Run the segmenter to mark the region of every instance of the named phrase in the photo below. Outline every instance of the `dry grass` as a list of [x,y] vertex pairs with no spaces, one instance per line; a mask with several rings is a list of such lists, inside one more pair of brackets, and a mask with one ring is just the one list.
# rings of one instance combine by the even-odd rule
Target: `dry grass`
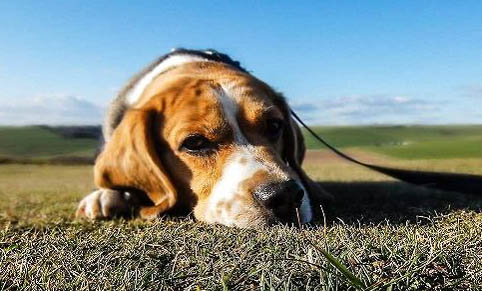
[[[348,164],[310,154],[306,167],[311,175],[322,182],[338,199],[327,212],[327,228],[321,222],[301,228],[280,225],[261,230],[243,230],[202,224],[189,218],[165,218],[153,223],[117,220],[91,223],[73,220],[73,213],[80,198],[92,189],[91,166],[77,166],[0,165],[0,278],[0,289],[21,290],[103,290],[167,289],[210,290],[343,290],[357,288],[329,262],[322,252],[326,250],[340,260],[361,282],[365,288],[403,290],[475,290],[482,285],[482,229],[481,198],[426,190],[405,185]],[[407,162],[389,161],[394,165],[440,170],[460,170],[482,174],[482,159],[474,160],[413,161]]]

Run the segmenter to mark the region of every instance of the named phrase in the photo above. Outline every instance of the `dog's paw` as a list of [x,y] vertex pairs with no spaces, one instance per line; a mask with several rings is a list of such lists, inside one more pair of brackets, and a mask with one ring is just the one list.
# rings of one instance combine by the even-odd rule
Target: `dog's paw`
[[76,211],[76,217],[80,218],[97,219],[106,219],[116,217],[129,215],[130,211],[129,203],[127,201],[122,192],[106,189],[100,189],[91,193],[82,199]]

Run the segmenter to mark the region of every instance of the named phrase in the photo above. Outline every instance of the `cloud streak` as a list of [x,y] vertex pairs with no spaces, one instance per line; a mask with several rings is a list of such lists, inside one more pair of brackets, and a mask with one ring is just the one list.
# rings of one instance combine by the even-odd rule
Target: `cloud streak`
[[480,116],[477,111],[476,106],[469,106],[464,110],[463,106],[454,102],[414,98],[406,96],[388,95],[366,95],[350,96],[326,99],[311,103],[299,103],[293,102],[293,108],[301,114],[306,120],[312,124],[338,125],[355,124],[436,124],[459,123],[482,123]]
[[33,98],[29,100],[9,102],[5,100],[0,103],[0,124],[7,125],[22,125],[37,124],[60,125],[86,125],[101,124],[104,109],[82,98],[74,96],[43,96]]
[[[435,100],[415,98],[407,96],[382,94],[372,95],[357,95],[326,99],[313,102],[290,102],[294,110],[306,121],[311,124],[331,125],[384,124],[438,124],[461,123],[482,123],[482,114],[480,101],[482,100],[482,88],[476,87],[472,87],[462,92],[471,92],[457,98],[442,100]],[[86,99],[70,95],[56,96],[49,95],[20,101],[11,101],[4,98],[0,99],[0,125],[25,125],[36,124],[59,125],[92,125],[101,124],[104,108],[93,103]],[[472,98],[466,98],[469,94]]]
[[464,97],[466,97],[474,99],[482,100],[482,85],[480,84],[470,84],[460,87],[460,91],[461,90]]

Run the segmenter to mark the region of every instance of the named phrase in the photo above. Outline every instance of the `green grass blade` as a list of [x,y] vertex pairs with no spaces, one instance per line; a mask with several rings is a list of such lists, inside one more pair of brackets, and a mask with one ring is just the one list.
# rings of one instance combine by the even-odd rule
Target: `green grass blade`
[[348,268],[344,265],[332,255],[329,253],[325,251],[320,249],[320,251],[329,262],[331,264],[345,276],[350,282],[353,286],[359,289],[362,289],[367,288],[366,287],[361,280],[348,270]]

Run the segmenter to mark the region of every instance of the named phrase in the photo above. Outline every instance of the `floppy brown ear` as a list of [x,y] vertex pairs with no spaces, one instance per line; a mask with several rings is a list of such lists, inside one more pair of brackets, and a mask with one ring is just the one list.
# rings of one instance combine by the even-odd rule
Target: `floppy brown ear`
[[282,98],[282,107],[284,112],[285,118],[288,122],[288,126],[284,133],[283,140],[284,138],[283,156],[288,165],[296,172],[302,181],[305,188],[309,193],[311,201],[317,205],[317,203],[327,203],[333,201],[333,196],[327,192],[317,183],[310,178],[301,167],[305,154],[306,149],[302,133],[298,125],[291,115],[291,111],[286,102]]
[[177,199],[177,195],[176,191],[159,159],[156,148],[154,123],[156,118],[156,113],[153,111],[129,110],[124,116],[121,122],[113,133],[111,138],[97,159],[94,170],[95,183],[99,187],[111,189],[122,188],[135,188],[144,191],[153,203],[153,206],[144,206],[139,209],[139,216],[146,219],[151,219],[173,207]]

